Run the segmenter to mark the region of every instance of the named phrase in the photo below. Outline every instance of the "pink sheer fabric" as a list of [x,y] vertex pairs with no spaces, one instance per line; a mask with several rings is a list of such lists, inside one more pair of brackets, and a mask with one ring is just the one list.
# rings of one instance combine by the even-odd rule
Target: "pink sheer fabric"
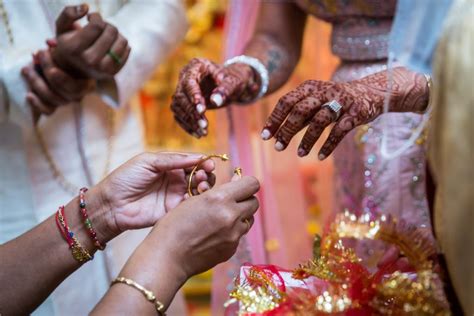
[[[425,186],[426,151],[423,137],[421,137],[401,155],[392,159],[387,159],[382,155],[380,146],[382,135],[386,135],[390,153],[394,151],[410,138],[413,131],[421,122],[422,115],[407,113],[389,113],[364,126],[357,128],[346,136],[334,153],[336,193],[334,213],[347,209],[359,215],[364,213],[388,214],[420,227],[431,229]],[[396,0],[380,1],[368,0],[352,2],[338,0],[329,2],[321,1],[308,1],[298,0],[299,4],[306,12],[333,24],[331,50],[342,60],[332,79],[336,81],[351,81],[387,69],[386,63],[389,33],[396,4]],[[370,242],[364,242],[357,245],[358,256],[366,260],[366,265],[373,266],[384,250],[383,246],[377,246]]]
[[[304,233],[306,225],[306,206],[304,202],[302,181],[298,172],[295,151],[288,151],[284,153],[275,153],[272,146],[260,140],[260,131],[267,114],[262,104],[255,104],[251,106],[233,106],[224,111],[218,111],[218,127],[220,148],[230,153],[233,167],[239,166],[243,168],[244,174],[256,176],[261,182],[261,190],[259,194],[260,208],[255,217],[255,222],[251,230],[242,241],[236,254],[229,262],[220,265],[214,269],[212,296],[212,315],[224,315],[223,304],[228,297],[228,293],[232,288],[234,278],[238,275],[240,266],[246,262],[265,264],[269,263],[284,266],[293,266],[309,257],[311,253],[311,245],[309,235]],[[234,0],[229,2],[225,36],[226,40],[225,59],[241,54],[245,45],[252,34],[258,12],[259,1],[248,1]]]

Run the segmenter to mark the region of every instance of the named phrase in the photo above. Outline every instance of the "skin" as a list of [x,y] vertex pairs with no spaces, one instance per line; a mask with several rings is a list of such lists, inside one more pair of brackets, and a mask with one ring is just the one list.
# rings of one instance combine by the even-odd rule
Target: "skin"
[[[58,107],[82,100],[85,95],[94,89],[96,80],[112,78],[124,65],[128,58],[131,50],[126,39],[111,24],[104,22],[99,13],[92,13],[88,15],[88,24],[82,28],[77,21],[87,15],[89,9],[87,5],[66,6],[56,20],[56,38],[47,40],[49,49],[41,50],[34,54],[32,64],[25,66],[22,70],[22,75],[30,89],[25,98],[32,107],[35,121],[39,119],[40,115],[51,115]],[[121,64],[117,64],[108,54],[109,50],[114,52],[122,60]]]
[[[99,184],[88,191],[85,196],[88,214],[100,242],[104,244],[125,230],[152,226],[170,210],[182,202],[187,191],[187,175],[192,167],[201,160],[202,155],[170,153],[145,153],[134,158],[113,172]],[[5,315],[21,315],[30,313],[69,275],[81,266],[72,256],[67,244],[59,232],[53,215],[45,221],[19,237],[0,246],[0,279],[9,286],[0,288],[0,314]],[[83,223],[78,207],[79,199],[75,198],[65,206],[65,213],[69,225],[81,243],[92,255],[96,250]],[[210,188],[214,183],[211,173],[215,167],[211,160],[202,164],[202,168],[195,177],[194,188]],[[192,203],[188,203],[184,206],[193,210]],[[51,256],[45,256],[44,253],[55,253]]]
[[[298,155],[302,157],[308,155],[326,127],[335,122],[330,134],[319,153],[318,158],[323,159],[329,156],[347,133],[358,126],[370,122],[383,113],[383,103],[388,87],[387,72],[381,72],[355,81],[344,83],[310,80],[304,82],[294,90],[281,97],[267,121],[262,131],[262,140],[275,139],[275,149],[279,151],[286,149],[292,138],[303,129],[307,128],[303,139],[298,148]],[[249,66],[242,64],[235,64],[226,69],[207,60],[202,59],[191,63],[197,65],[183,69],[175,96],[180,96],[173,100],[172,109],[179,124],[189,133],[199,137],[208,134],[198,121],[204,119],[204,112],[200,113],[197,109],[206,109],[198,105],[205,103],[208,108],[216,108],[212,105],[213,94],[220,93],[221,105],[243,101],[243,90],[254,97],[259,89],[253,89],[251,94],[245,83],[258,82],[257,75],[248,70]],[[262,6],[255,33],[245,50],[244,54],[259,59],[267,68],[270,80],[268,93],[275,91],[288,80],[300,57],[306,14],[295,3],[280,3],[264,2]],[[390,96],[389,112],[423,112],[428,102],[429,91],[425,77],[402,68],[396,68],[393,72],[393,81]],[[199,66],[212,64],[212,73],[241,74],[232,76],[233,80],[228,80],[224,83],[214,79],[211,91],[207,86]],[[343,107],[337,123],[335,113],[326,108],[322,108],[322,104],[336,99]],[[191,69],[193,80],[188,80]]]
[[[225,106],[235,102],[247,102],[255,98],[260,88],[259,78],[252,68],[244,64],[235,64],[228,67],[224,67],[205,59],[194,59],[182,70],[171,107],[177,121],[184,130],[198,138],[207,135],[207,120],[205,116],[206,109],[213,109]],[[302,39],[306,18],[306,14],[293,3],[281,3],[263,2],[261,8],[255,33],[245,50],[244,54],[258,59],[268,69],[270,78],[268,94],[275,91],[287,81],[298,61],[301,51]],[[291,34],[285,30],[292,29]]]
[[[88,6],[84,4],[77,6],[69,6],[64,9],[56,21],[56,43],[52,49],[52,56],[55,63],[61,68],[75,74],[86,78],[103,79],[111,78],[122,68],[129,56],[131,49],[127,41],[118,31],[116,27],[104,21],[99,13],[88,13]],[[108,54],[109,50],[113,52],[122,60],[120,64],[116,63]],[[86,15],[87,13],[88,24],[82,27],[76,22]]]
[[[228,260],[236,251],[240,239],[250,228],[244,223],[244,219],[248,219],[253,224],[253,215],[258,207],[258,201],[253,195],[258,191],[259,187],[258,181],[252,177],[243,177],[206,192],[201,195],[192,197],[184,202],[158,222],[150,234],[136,250],[119,275],[133,280],[153,292],[164,305],[168,306],[177,291],[189,277],[207,270],[219,263]],[[142,294],[132,287],[122,284],[115,284],[110,289],[92,312],[91,315],[114,315],[118,314],[131,315],[156,315],[153,304],[145,300]]]

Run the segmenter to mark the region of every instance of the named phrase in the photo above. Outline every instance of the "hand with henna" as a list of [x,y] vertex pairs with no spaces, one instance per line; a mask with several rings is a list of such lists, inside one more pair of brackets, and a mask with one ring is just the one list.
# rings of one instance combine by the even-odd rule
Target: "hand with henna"
[[[99,13],[88,13],[90,8],[85,4],[74,6],[67,6],[61,13],[56,21],[56,38],[48,41],[54,62],[67,71],[83,78],[90,78],[98,80],[103,79],[109,79],[119,72],[129,57],[131,49],[126,38],[121,35],[116,27],[104,21]],[[76,22],[87,15],[88,24],[82,27]]]
[[[319,152],[318,158],[322,160],[329,156],[344,137],[348,133],[356,127],[371,122],[384,112],[384,100],[388,92],[388,71],[383,71],[358,80],[345,83],[311,80],[306,81],[280,99],[267,121],[261,135],[264,140],[276,139],[275,148],[278,152],[284,150],[296,133],[308,126],[298,149],[298,156],[302,157],[308,155],[314,145],[321,135],[325,128],[334,123],[331,132]],[[390,93],[389,112],[414,112],[421,113],[425,110],[429,100],[429,89],[427,81],[424,75],[411,72],[405,68],[399,67],[392,70],[392,80]],[[335,99],[342,107],[338,118],[332,110],[322,105]]]
[[172,99],[171,109],[176,120],[183,129],[190,134],[198,138],[207,135],[208,122],[205,116],[206,109],[213,109],[227,105],[232,102],[244,102],[250,100],[258,93],[259,87],[256,81],[256,77],[252,68],[244,64],[235,64],[225,67],[216,64],[209,60],[200,58],[194,58],[183,69],[180,74],[176,90]]

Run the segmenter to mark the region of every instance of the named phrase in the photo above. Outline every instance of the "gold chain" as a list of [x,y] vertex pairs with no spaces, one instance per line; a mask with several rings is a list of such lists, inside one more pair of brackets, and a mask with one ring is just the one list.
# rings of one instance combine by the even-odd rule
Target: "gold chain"
[[[78,192],[81,186],[74,184],[66,178],[64,174],[60,170],[50,152],[42,134],[37,125],[34,125],[34,131],[42,152],[46,160],[51,171],[53,177],[60,186],[66,191],[74,195]],[[111,159],[113,148],[115,136],[115,114],[112,109],[107,109],[107,124],[109,132],[109,135],[107,139],[107,147],[106,160],[104,168],[101,179],[107,175],[110,168],[111,163]]]
[[8,14],[5,7],[4,2],[3,0],[0,0],[0,14],[5,27],[9,42],[12,46],[14,43],[14,39],[9,19]]
[[[61,171],[50,152],[42,134],[37,125],[34,125],[34,131],[42,152],[47,162],[53,177],[64,190],[74,195],[79,191],[80,186],[78,186],[69,181]],[[107,123],[109,134],[107,140],[107,148],[106,161],[103,173],[102,178],[107,175],[111,164],[111,159],[115,135],[115,114],[113,110],[107,108]],[[10,44],[14,45],[14,39],[12,30],[10,24],[8,13],[5,7],[3,0],[0,0],[0,14],[6,29]],[[98,10],[100,13],[100,3],[96,0],[95,3]]]

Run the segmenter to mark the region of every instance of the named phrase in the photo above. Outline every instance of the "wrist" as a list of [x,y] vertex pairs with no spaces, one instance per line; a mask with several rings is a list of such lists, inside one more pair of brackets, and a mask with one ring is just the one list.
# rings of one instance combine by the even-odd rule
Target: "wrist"
[[87,205],[88,216],[92,223],[93,227],[96,232],[98,240],[104,244],[108,242],[114,238],[119,234],[118,230],[116,229],[115,220],[113,216],[110,201],[106,197],[101,188],[100,184],[95,186],[85,193],[85,198]]
[[179,263],[173,259],[172,252],[174,251],[165,246],[166,237],[156,233],[155,228],[139,246],[127,262],[123,270],[120,272],[120,276],[132,279],[154,293],[157,299],[167,308],[170,304],[175,294],[188,278],[186,274]]

